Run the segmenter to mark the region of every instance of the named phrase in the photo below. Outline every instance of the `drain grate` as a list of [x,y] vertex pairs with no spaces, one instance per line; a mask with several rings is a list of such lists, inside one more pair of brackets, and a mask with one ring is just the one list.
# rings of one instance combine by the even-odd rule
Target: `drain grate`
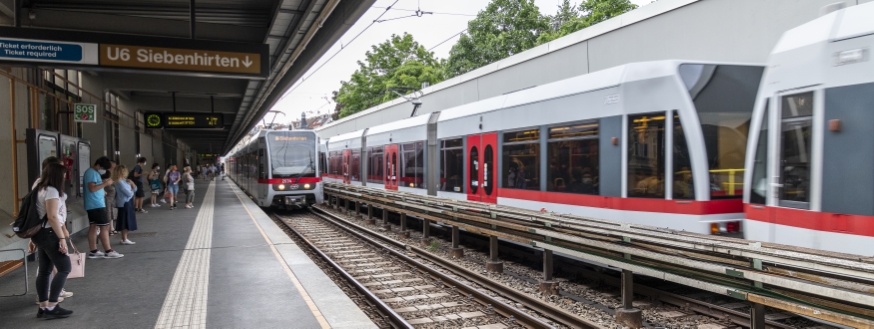
[[156,236],[157,232],[132,232],[128,234],[130,238],[131,237],[152,237]]

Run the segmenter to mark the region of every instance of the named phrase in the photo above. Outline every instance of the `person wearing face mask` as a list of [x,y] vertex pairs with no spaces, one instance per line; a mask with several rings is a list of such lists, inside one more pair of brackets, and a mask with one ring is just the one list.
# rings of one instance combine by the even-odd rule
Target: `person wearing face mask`
[[[101,175],[105,174],[112,166],[110,159],[106,157],[99,157],[92,167],[84,172],[83,182],[86,186],[83,192],[84,206],[88,216],[90,225],[88,235],[89,251],[88,258],[119,258],[124,256],[118,253],[111,248],[109,236],[109,219],[106,210],[106,204],[104,188],[112,184],[112,178],[102,179]],[[97,249],[98,230],[101,244],[106,252],[102,252]]]

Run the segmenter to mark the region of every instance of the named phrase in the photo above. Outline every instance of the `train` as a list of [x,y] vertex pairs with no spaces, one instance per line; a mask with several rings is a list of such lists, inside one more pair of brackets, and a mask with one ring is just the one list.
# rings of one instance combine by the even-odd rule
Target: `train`
[[261,207],[281,209],[298,209],[324,202],[323,186],[318,158],[319,137],[312,130],[274,130],[267,129],[259,131],[246,142],[240,143],[224,158],[226,174]]
[[874,130],[870,127],[874,119],[874,63],[870,60],[874,44],[874,3],[866,3],[830,13],[784,33],[772,52],[757,97],[748,143],[745,167],[752,171],[744,177],[745,227],[746,238],[751,239],[854,254],[865,253],[869,256],[874,248],[874,168]]
[[874,162],[874,130],[865,126],[874,121],[874,68],[869,55],[874,42],[873,2],[832,12],[783,34],[766,64],[667,60],[627,64],[454,107],[335,136],[323,136],[319,147],[323,181],[358,185],[553,212],[566,213],[705,234],[724,235],[848,253],[874,249],[874,171],[867,166]]

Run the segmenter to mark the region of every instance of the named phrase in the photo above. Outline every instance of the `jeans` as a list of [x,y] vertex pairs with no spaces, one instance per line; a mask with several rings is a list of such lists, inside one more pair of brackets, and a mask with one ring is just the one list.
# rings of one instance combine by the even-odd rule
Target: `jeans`
[[[36,286],[39,302],[49,301],[53,303],[58,301],[58,298],[65,284],[67,277],[71,270],[71,263],[70,258],[59,251],[60,241],[57,237],[52,228],[43,228],[32,240],[38,247],[39,268],[36,282]],[[49,279],[54,268],[58,269],[50,283]]]

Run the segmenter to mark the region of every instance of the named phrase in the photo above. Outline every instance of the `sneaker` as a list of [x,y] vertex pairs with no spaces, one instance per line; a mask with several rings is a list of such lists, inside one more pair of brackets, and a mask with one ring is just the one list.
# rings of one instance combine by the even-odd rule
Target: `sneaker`
[[113,250],[109,252],[108,251],[105,255],[105,258],[121,258],[125,256]]
[[58,296],[65,298],[73,297],[74,293],[67,291],[63,289],[60,295]]
[[88,258],[105,258],[106,254],[105,253],[100,251],[95,251],[97,252],[89,252],[88,254]]
[[165,199],[161,199],[160,202],[161,203],[167,203]]
[[62,308],[58,305],[56,305],[53,310],[44,310],[43,313],[43,317],[47,319],[64,318],[69,317],[73,312],[74,311],[64,309]]
[[145,214],[146,213],[147,213],[149,212],[143,209],[141,209],[137,212]]
[[121,242],[120,243],[124,245],[131,245],[136,244],[136,243],[128,239],[126,240],[121,240]]
[[[38,307],[38,312],[36,316],[38,318],[42,318],[44,314],[44,309],[42,307]],[[39,303],[37,300],[37,304],[39,305]]]

